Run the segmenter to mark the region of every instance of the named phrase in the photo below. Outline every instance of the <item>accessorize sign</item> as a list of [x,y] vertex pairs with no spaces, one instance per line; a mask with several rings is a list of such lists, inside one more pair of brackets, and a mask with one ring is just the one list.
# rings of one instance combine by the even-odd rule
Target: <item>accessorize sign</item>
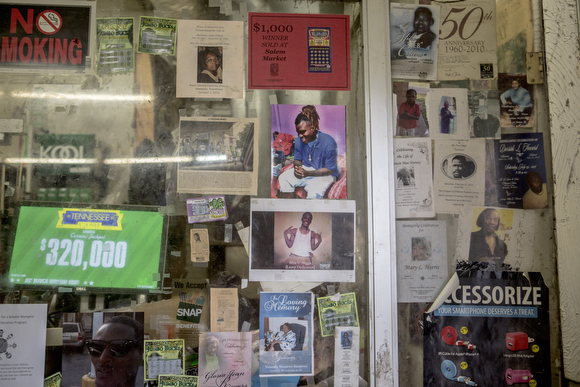
[[485,271],[473,269],[459,271],[452,277],[423,319],[424,333],[423,362],[424,386],[454,386],[461,382],[471,386],[492,387],[510,385],[551,386],[550,347],[549,322],[549,291],[540,273],[530,272]]

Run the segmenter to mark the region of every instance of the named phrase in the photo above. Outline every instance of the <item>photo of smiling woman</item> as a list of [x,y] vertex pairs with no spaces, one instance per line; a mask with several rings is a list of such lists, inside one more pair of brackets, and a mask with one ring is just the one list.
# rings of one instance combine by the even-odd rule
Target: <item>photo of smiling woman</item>
[[222,83],[222,75],[223,73],[221,60],[222,54],[222,47],[199,47],[198,64],[198,70],[197,83]]
[[412,261],[422,261],[429,260],[432,254],[431,247],[431,243],[430,238],[424,237],[411,237],[412,251]]

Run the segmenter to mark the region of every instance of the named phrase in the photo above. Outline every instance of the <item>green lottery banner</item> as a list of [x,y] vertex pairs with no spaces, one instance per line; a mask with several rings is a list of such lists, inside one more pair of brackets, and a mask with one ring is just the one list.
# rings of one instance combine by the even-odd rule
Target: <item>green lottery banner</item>
[[158,212],[109,209],[92,209],[21,206],[19,213],[17,227],[8,279],[11,285],[50,287],[61,286],[134,289],[156,289],[160,263],[163,228],[163,217]]

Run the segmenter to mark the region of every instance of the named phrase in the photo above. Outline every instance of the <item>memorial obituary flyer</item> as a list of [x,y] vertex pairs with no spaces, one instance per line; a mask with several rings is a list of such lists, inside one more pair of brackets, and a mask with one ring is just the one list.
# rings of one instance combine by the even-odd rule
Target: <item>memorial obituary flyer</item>
[[200,338],[199,355],[199,387],[209,387],[222,386],[226,387],[243,386],[251,386],[252,352],[252,332],[222,332],[220,333],[212,332],[210,333],[202,333]]
[[441,4],[441,18],[442,22],[440,28],[438,64],[438,80],[487,79],[497,79],[496,18],[496,0],[472,0],[459,3]]
[[335,355],[334,358],[334,386],[339,387],[346,387],[357,386],[359,382],[359,367],[360,327],[336,327],[334,334]]
[[394,141],[394,151],[395,149],[394,161],[396,176],[396,218],[434,217],[435,213],[433,191],[433,181],[431,143],[431,139],[409,138],[396,138]]
[[437,221],[419,220],[417,221],[396,221],[397,246],[398,302],[405,303],[432,302],[448,280],[446,221]]
[[531,209],[540,209],[548,207],[548,202],[545,165],[543,139],[543,133],[504,134],[501,139],[495,141],[495,150],[497,170],[499,205],[501,207]]
[[238,288],[210,288],[210,332],[238,332],[238,307],[239,303],[238,298]]
[[498,138],[499,139],[501,135],[500,124],[500,110],[499,93],[497,89],[481,89],[477,90],[468,90],[469,117],[470,137]]
[[485,158],[485,139],[472,139],[470,140],[435,140],[434,164],[435,207],[437,213],[458,213],[461,207],[480,206],[484,204]]
[[432,80],[437,80],[437,65],[440,17],[440,7],[436,5],[423,5],[390,3],[390,30],[391,70],[393,78]]
[[176,94],[177,98],[195,97],[202,98],[235,98],[239,99],[243,97],[243,66],[239,65],[244,61],[243,27],[245,23],[238,21],[178,20],[177,30],[179,38],[177,44],[177,61]]
[[349,91],[351,87],[350,68],[350,24],[348,15],[283,14],[250,12],[248,24],[249,29],[248,56],[248,89],[281,89]]
[[[485,262],[498,264],[505,263],[515,269],[524,271],[533,270],[535,219],[535,211],[529,211],[518,209],[513,209],[486,207],[461,208],[458,219],[458,228],[455,255],[455,262],[466,261]],[[492,236],[495,241],[493,252],[484,241],[484,233]],[[492,225],[491,229],[486,229],[488,222]]]
[[184,340],[180,339],[174,339],[170,340],[144,340],[144,380],[157,380],[160,374],[169,375],[184,375],[184,348],[185,350]]
[[313,327],[314,293],[293,293],[261,292],[260,297],[260,335],[259,354],[260,358],[259,371],[261,377],[274,376],[312,376],[314,372]]
[[190,256],[191,262],[209,262],[210,250],[208,229],[191,229],[190,232],[191,258]]
[[2,304],[0,308],[0,386],[5,387],[42,386],[44,381],[45,352],[47,317],[47,304]]

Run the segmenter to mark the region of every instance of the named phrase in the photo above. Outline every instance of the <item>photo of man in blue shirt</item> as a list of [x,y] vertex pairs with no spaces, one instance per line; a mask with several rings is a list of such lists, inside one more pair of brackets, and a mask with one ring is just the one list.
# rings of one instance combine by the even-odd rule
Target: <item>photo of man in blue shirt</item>
[[308,199],[314,198],[318,199],[323,198],[330,185],[335,182],[339,175],[337,161],[338,147],[336,141],[329,135],[320,131],[318,122],[320,118],[314,106],[308,105],[303,107],[295,120],[296,131],[298,138],[295,143],[294,168],[284,172],[279,176],[280,189],[279,198],[295,198],[295,187],[304,187]]
[[502,111],[508,113],[512,127],[526,127],[532,114],[533,105],[533,101],[529,91],[522,87],[518,79],[513,79],[511,82],[511,88],[507,90],[500,95],[500,99],[502,104]]

